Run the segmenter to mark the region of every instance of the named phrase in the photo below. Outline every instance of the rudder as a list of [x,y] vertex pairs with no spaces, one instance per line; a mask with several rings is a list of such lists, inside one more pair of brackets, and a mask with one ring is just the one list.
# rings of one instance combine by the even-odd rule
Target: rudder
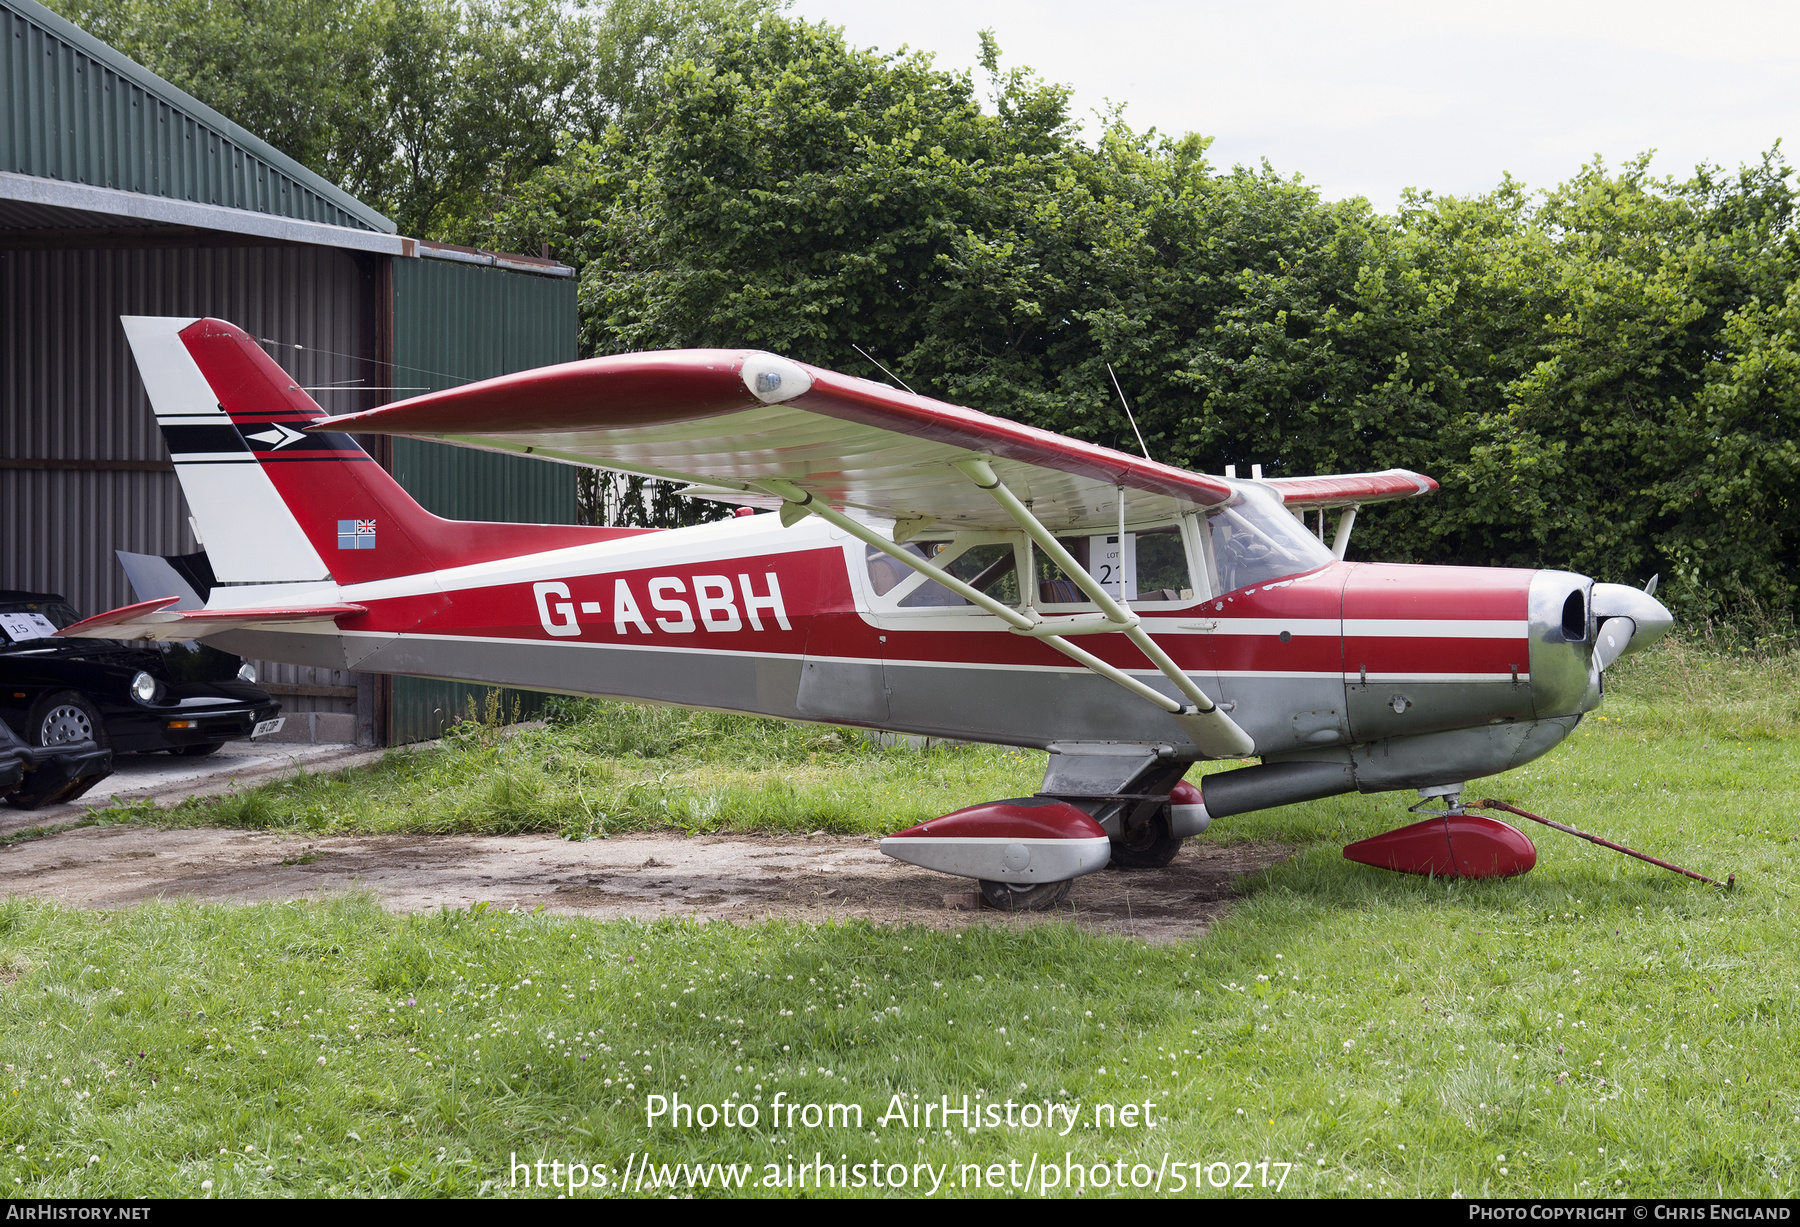
[[327,414],[245,331],[222,320],[128,317],[122,319],[204,546],[221,583],[329,580],[351,584],[607,540],[636,530],[444,520],[425,510],[347,434],[306,430]]

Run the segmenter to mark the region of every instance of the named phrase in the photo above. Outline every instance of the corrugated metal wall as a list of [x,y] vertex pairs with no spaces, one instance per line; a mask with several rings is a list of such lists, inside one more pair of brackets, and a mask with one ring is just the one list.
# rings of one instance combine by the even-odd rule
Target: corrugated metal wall
[[367,230],[393,228],[381,216],[118,53],[29,0],[0,0],[0,170]]
[[[575,282],[439,260],[395,260],[393,264],[395,384],[438,389],[577,358]],[[576,523],[576,470],[569,466],[406,439],[394,439],[393,464],[395,478],[429,510],[448,518],[547,523]],[[473,706],[478,715],[486,708],[489,687],[412,678],[394,678],[391,739],[397,743],[433,738]],[[522,716],[536,713],[543,697],[529,692],[502,691],[500,713],[508,716],[517,697]]]
[[[218,316],[275,342],[268,351],[305,386],[376,376],[379,369],[355,356],[368,342],[362,325],[373,261],[328,248],[232,247],[199,249],[0,251],[0,587],[60,592],[85,614],[111,609],[136,599],[114,555],[115,550],[168,555],[196,550],[185,503],[118,319],[127,314]],[[339,695],[283,694],[289,711],[355,711],[355,701],[340,694],[355,681],[348,673],[264,665],[263,676],[279,685],[338,690]]]
[[189,553],[196,548],[186,524],[186,508],[172,472],[79,472],[0,469],[0,588],[61,592],[85,615],[116,608],[133,600],[112,549],[166,555]]
[[[576,285],[572,279],[555,279],[433,259],[394,261],[394,384],[437,390],[536,367],[574,360],[577,355]],[[575,523],[576,470],[570,466],[407,439],[394,440],[394,477],[428,509],[447,518],[546,523]]]
[[269,351],[306,386],[366,377],[375,369],[355,357],[363,339],[364,267],[356,256],[326,248],[231,247],[180,250],[0,251],[0,586],[59,590],[85,612],[113,608],[133,599],[112,550],[165,554],[195,550],[185,506],[118,319],[123,314],[218,316],[280,343]]

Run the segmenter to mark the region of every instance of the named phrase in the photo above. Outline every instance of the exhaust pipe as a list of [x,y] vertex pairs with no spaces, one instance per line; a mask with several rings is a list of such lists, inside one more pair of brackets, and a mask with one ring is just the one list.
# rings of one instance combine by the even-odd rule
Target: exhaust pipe
[[1275,763],[1236,769],[1205,777],[1202,786],[1204,808],[1210,818],[1218,818],[1334,796],[1357,791],[1350,763],[1304,761]]

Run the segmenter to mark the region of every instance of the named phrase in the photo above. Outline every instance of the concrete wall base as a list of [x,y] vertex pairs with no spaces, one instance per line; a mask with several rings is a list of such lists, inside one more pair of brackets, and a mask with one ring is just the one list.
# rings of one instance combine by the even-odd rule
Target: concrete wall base
[[314,744],[328,743],[355,744],[357,739],[357,716],[353,713],[300,712],[285,714],[285,723],[280,731],[259,739],[258,742]]

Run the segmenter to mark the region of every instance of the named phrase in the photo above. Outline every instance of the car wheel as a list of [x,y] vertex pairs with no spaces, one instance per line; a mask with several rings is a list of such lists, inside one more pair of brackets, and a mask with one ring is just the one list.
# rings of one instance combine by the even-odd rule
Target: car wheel
[[195,757],[210,755],[222,749],[224,743],[219,742],[193,744],[181,747],[174,752],[182,756]]
[[37,704],[29,718],[28,729],[33,745],[51,746],[90,741],[103,748],[110,744],[100,714],[89,699],[74,690],[50,694]]

